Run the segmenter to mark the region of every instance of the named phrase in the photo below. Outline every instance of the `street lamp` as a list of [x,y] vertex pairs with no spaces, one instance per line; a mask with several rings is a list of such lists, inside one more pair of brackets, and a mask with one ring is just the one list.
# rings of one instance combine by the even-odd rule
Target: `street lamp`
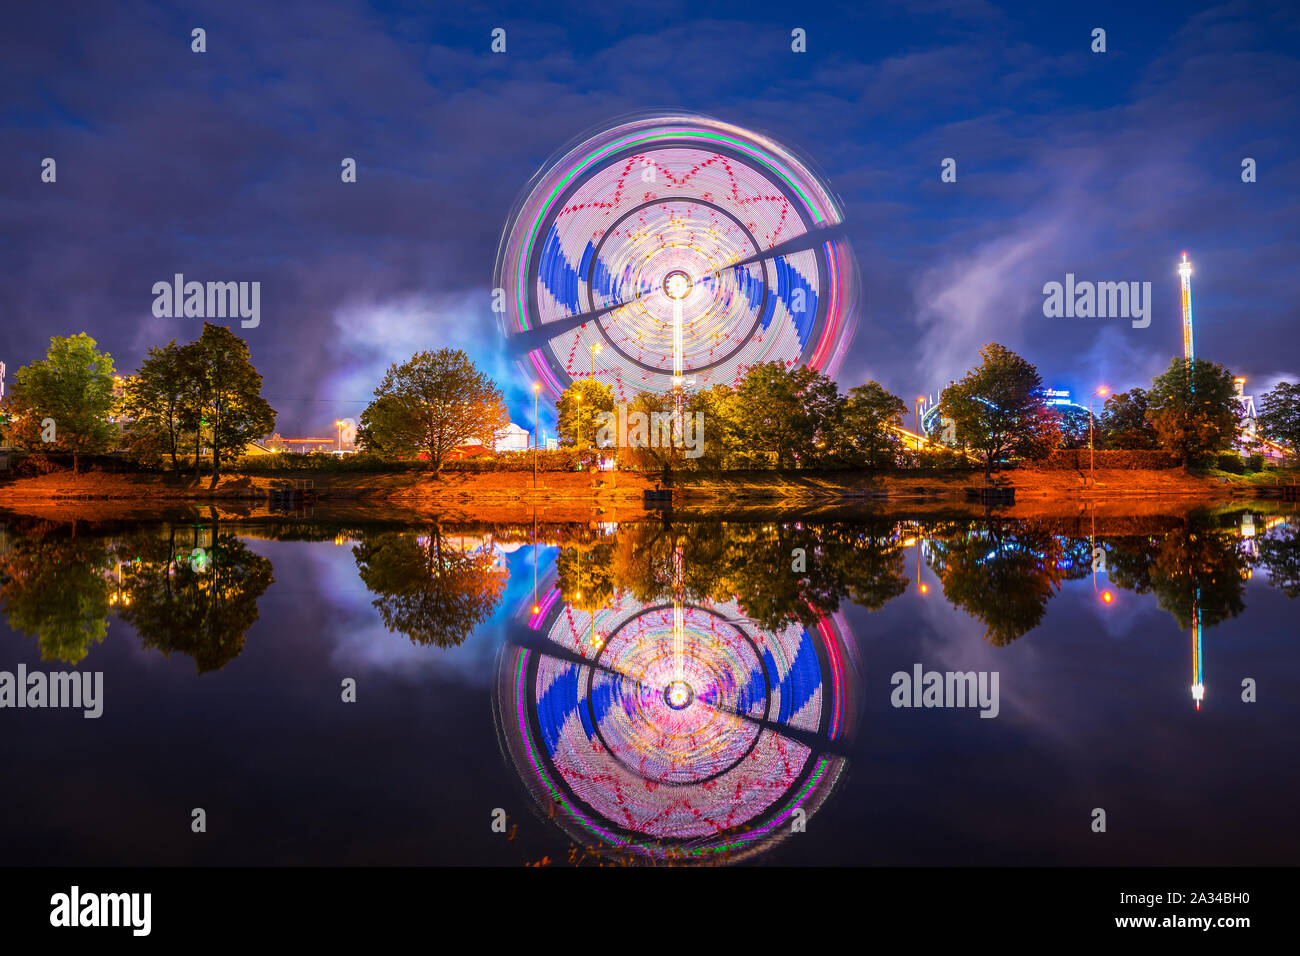
[[595,367],[596,355],[603,351],[603,344],[598,342],[592,344],[590,348],[592,360],[592,376],[594,380],[596,368]]
[[335,424],[337,435],[337,449],[341,452],[341,436],[344,423],[342,420],[336,420],[334,424]]
[[920,439],[922,436],[922,432],[920,422],[920,410],[921,406],[925,400],[925,396],[918,396],[916,400],[916,431],[918,438],[918,450],[920,447]]
[[534,433],[533,437],[534,451],[534,465],[533,488],[535,491],[537,484],[538,440],[537,432],[538,426],[538,397],[541,387],[540,383],[535,382],[533,385],[534,395]]
[[1107,387],[1102,386],[1089,396],[1089,439],[1090,461],[1090,484],[1095,488],[1094,452],[1093,433],[1093,421],[1094,417],[1092,412],[1094,396],[1106,397],[1110,392]]

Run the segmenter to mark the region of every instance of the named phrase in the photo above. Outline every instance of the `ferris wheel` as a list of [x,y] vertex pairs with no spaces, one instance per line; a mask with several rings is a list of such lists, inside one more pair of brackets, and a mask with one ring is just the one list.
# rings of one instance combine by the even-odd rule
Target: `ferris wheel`
[[812,627],[793,624],[775,631],[758,628],[735,602],[640,601],[621,593],[595,613],[567,604],[551,581],[518,614],[524,636],[503,646],[495,695],[498,731],[504,750],[540,809],[579,845],[616,851],[632,862],[678,861],[685,863],[735,862],[768,850],[824,805],[846,767],[847,741],[854,723],[857,664],[845,621],[838,613],[821,617]]
[[857,275],[843,231],[842,207],[824,182],[787,148],[753,132],[698,115],[663,115],[629,121],[583,140],[538,174],[510,218],[496,259],[504,328],[528,377],[556,395],[575,380],[590,377],[612,387],[621,402],[642,391],[660,393],[738,383],[750,366],[769,361],[808,365],[833,376],[852,338]]

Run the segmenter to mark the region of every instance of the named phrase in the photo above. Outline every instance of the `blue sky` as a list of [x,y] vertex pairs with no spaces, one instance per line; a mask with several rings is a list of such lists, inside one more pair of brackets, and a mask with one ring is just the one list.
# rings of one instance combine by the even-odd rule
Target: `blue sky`
[[[1194,260],[1198,353],[1249,377],[1254,392],[1279,379],[1300,380],[1300,314],[1291,266],[1299,256],[1300,13],[1286,3],[1043,5],[960,1],[872,5],[400,3],[37,4],[9,11],[0,41],[0,356],[11,372],[42,354],[50,335],[88,331],[129,372],[150,345],[197,335],[199,319],[155,319],[151,286],[179,272],[201,280],[260,280],[262,325],[244,331],[284,434],[331,433],[334,418],[359,414],[384,367],[422,348],[462,346],[508,390],[517,422],[529,423],[532,395],[508,362],[489,304],[495,250],[513,202],[540,165],[575,138],[638,110],[686,109],[763,131],[808,156],[842,197],[864,288],[856,340],[838,376],[844,388],[875,378],[905,398],[937,390],[976,361],[979,345],[998,340],[1036,362],[1048,383],[1076,389],[1144,385],[1181,349],[1175,261],[1185,248]],[[1070,272],[1081,279],[1152,281],[1154,321],[1144,330],[1117,319],[1045,319],[1041,286]],[[358,183],[339,183],[341,157],[358,158]],[[507,29],[507,54],[489,53],[490,30]],[[207,30],[208,53],[189,51],[193,26]],[[940,183],[942,158],[958,160],[958,182]],[[57,159],[58,183],[40,182],[40,161]],[[808,53],[790,52],[792,28],[807,30]],[[1258,182],[1241,182],[1241,158],[1257,160]],[[1089,51],[1093,28],[1107,30],[1107,53]]]

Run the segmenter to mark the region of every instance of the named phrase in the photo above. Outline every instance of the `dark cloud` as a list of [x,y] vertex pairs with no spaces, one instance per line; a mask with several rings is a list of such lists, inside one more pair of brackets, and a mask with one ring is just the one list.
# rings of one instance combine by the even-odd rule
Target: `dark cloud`
[[[1256,379],[1300,376],[1293,265],[1297,257],[1297,21],[1282,5],[1119,10],[1104,15],[1112,54],[1090,55],[1085,19],[958,0],[920,5],[787,8],[724,3],[700,13],[689,4],[558,6],[468,3],[436,12],[419,3],[202,3],[181,9],[155,3],[28,5],[10,12],[0,43],[0,357],[12,370],[42,354],[49,336],[87,330],[129,370],[152,343],[196,335],[196,320],[153,318],[151,285],[180,271],[192,278],[262,281],[262,327],[245,331],[285,432],[326,432],[333,418],[359,412],[382,368],[420,348],[461,345],[511,389],[518,421],[532,415],[527,390],[504,359],[488,293],[500,231],[519,192],[541,164],[574,137],[634,110],[690,109],[763,130],[804,152],[844,198],[866,289],[857,340],[840,374],[845,386],[872,376],[909,399],[962,373],[983,343],[998,340],[1033,358],[1050,380],[1082,389],[1102,379],[1116,389],[1142,383],[1179,348],[1174,258],[1186,247],[1195,259],[1199,350]],[[1151,280],[1157,315],[1145,331],[1114,320],[1047,320],[1041,314],[1041,286],[1071,271],[1085,278]],[[1241,184],[1238,165],[1246,154],[1259,161],[1260,182]],[[508,55],[487,53],[492,27],[508,29]],[[791,27],[808,30],[809,54],[789,53]],[[190,28],[208,29],[208,54],[189,53]],[[58,185],[39,183],[39,161],[58,159]],[[341,157],[358,159],[358,183],[339,183]],[[939,161],[958,159],[958,184],[939,183]]]

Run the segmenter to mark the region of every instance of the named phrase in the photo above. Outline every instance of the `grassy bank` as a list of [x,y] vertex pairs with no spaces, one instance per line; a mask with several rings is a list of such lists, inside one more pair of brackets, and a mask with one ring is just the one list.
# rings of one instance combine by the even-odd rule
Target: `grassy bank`
[[[447,472],[435,476],[426,472],[366,473],[317,473],[310,475],[319,502],[373,506],[387,502],[417,505],[423,503],[464,506],[516,503],[549,507],[563,502],[638,503],[654,482],[643,474],[624,472],[542,472],[535,481],[532,473],[508,471],[483,473]],[[937,499],[965,500],[966,489],[983,486],[983,475],[971,472],[925,473],[788,472],[754,471],[715,476],[679,475],[677,501],[684,504],[804,504],[876,500],[922,501]],[[1181,470],[1098,469],[1091,485],[1086,471],[1021,468],[995,475],[996,482],[1015,488],[1017,505],[1050,501],[1125,501],[1148,498],[1193,499],[1207,503],[1259,495],[1267,486],[1299,480],[1297,470],[1240,475],[1223,472],[1192,473]],[[182,503],[265,503],[271,490],[296,476],[228,476],[213,484],[211,479],[93,471],[79,475],[61,472],[0,482],[0,504],[104,500],[156,505]]]

